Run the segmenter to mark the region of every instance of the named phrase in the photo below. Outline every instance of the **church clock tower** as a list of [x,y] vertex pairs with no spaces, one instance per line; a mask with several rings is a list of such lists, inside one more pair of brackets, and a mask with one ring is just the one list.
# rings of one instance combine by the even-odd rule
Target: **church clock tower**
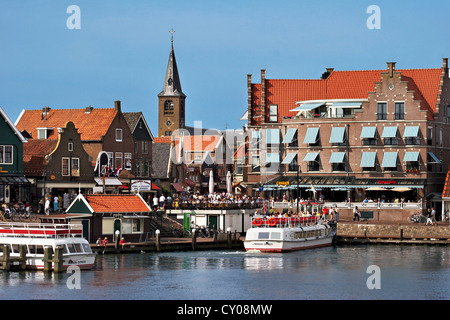
[[166,136],[170,136],[175,130],[185,127],[185,102],[186,96],[182,91],[173,46],[173,30],[171,30],[172,38],[171,40],[172,44],[164,82],[163,89],[158,95],[159,105],[159,114],[158,135],[159,137]]

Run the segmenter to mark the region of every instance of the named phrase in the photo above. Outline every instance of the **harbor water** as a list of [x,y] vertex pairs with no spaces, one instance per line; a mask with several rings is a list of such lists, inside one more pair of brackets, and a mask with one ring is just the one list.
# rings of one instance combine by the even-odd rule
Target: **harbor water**
[[56,274],[33,271],[15,272],[0,272],[0,300],[34,299],[133,300],[297,300],[301,299],[354,300],[380,299],[385,300],[407,299],[446,300],[450,298],[450,252],[447,246],[395,246],[373,245],[369,246],[347,246],[331,247],[281,254],[248,253],[244,251],[204,251],[122,254],[118,255],[112,254],[98,255],[95,270]]

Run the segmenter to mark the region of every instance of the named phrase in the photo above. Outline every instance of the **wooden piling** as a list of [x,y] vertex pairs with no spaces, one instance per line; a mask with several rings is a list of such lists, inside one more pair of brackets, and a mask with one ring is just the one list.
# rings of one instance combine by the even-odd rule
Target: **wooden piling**
[[53,258],[54,266],[54,272],[56,273],[63,272],[63,247],[61,246],[57,246],[55,249],[54,260]]
[[44,264],[44,268],[43,271],[46,272],[51,272],[52,270],[52,257],[53,251],[52,247],[48,246],[44,247],[44,256],[43,260]]
[[156,250],[157,252],[161,251],[160,242],[160,231],[158,230],[156,230],[155,235],[155,242]]
[[192,231],[192,250],[195,251],[196,251],[197,247],[196,235],[196,231],[194,228]]

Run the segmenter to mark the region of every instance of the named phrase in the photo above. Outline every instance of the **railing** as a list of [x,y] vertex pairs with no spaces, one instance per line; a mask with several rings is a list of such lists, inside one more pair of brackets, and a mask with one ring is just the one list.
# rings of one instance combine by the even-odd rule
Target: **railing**
[[304,226],[313,225],[317,223],[321,220],[319,216],[301,217],[287,217],[265,216],[261,216],[252,218],[252,228],[267,227],[275,227],[279,228],[296,227]]
[[32,223],[4,223],[0,223],[0,236],[9,237],[26,237],[49,238],[59,238],[78,237],[82,237],[82,225],[76,224],[66,224]]
[[[422,202],[401,202],[397,203],[383,202],[322,202],[319,204],[328,208],[332,208],[351,209],[357,206],[360,208],[385,209],[422,209]],[[298,207],[296,202],[275,202],[271,201],[273,202],[269,202],[270,207],[277,209],[290,209],[294,210]],[[302,203],[299,204],[302,205]]]
[[219,209],[227,210],[240,209],[253,209],[260,208],[264,205],[262,202],[258,202],[252,203],[248,202],[236,203],[219,203],[209,202],[205,203],[201,202],[200,203],[192,202],[182,202],[177,204],[173,203],[166,206],[166,209],[185,209],[194,210],[194,209],[198,210]]

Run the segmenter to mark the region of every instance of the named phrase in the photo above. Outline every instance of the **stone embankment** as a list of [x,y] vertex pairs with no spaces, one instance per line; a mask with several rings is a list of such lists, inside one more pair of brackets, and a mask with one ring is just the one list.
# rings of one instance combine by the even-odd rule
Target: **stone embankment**
[[402,224],[396,223],[355,222],[338,222],[336,238],[337,243],[382,243],[405,244],[427,244],[446,245],[450,244],[450,227],[448,223],[441,223],[430,225],[411,223]]

